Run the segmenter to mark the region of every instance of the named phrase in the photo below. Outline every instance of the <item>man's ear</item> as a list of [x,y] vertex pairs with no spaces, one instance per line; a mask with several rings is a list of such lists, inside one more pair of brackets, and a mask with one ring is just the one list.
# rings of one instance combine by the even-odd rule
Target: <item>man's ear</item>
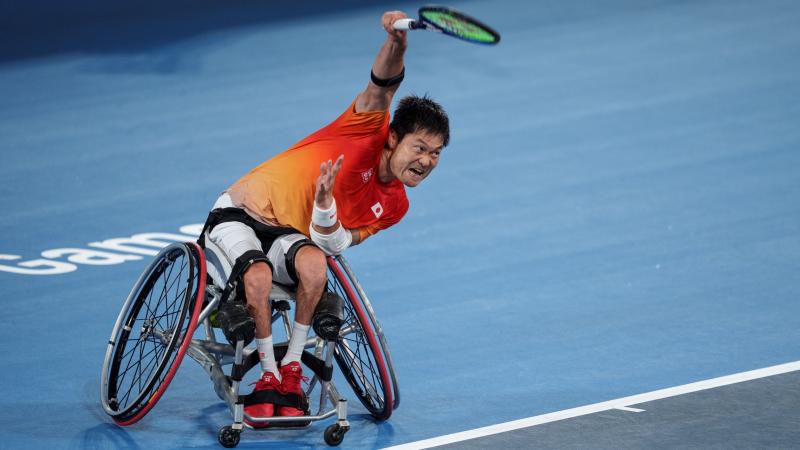
[[398,138],[397,134],[394,130],[390,130],[390,132],[388,142],[388,146],[390,150],[394,150],[396,147],[398,143]]

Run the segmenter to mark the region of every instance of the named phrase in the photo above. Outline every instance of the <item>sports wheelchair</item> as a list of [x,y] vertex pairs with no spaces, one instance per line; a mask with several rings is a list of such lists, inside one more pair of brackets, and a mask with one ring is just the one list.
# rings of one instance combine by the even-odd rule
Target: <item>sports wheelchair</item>
[[[258,351],[246,345],[253,339],[252,323],[221,318],[227,305],[244,305],[235,287],[237,280],[228,280],[232,269],[218,249],[207,240],[205,249],[192,242],[170,244],[160,252],[139,277],[124,304],[112,331],[103,363],[100,393],[103,408],[119,426],[128,426],[142,419],[161,398],[186,355],[198,362],[211,378],[216,395],[229,406],[234,422],[219,429],[218,440],[226,448],[236,447],[246,426],[243,421],[270,425],[263,430],[308,427],[311,423],[336,416],[336,421],[324,430],[324,441],[331,446],[340,444],[349,428],[346,400],[340,395],[332,379],[334,360],[356,396],[377,421],[387,420],[400,403],[397,380],[386,340],[369,300],[343,256],[328,257],[328,281],[326,291],[312,321],[312,329],[301,360],[314,373],[302,398],[307,415],[299,417],[251,417],[243,411],[249,396],[239,394],[244,373],[259,364]],[[291,336],[290,313],[293,289],[274,283],[270,295],[273,323],[281,321],[287,336]],[[288,346],[288,341],[275,343],[276,359],[280,361]],[[219,342],[214,328],[221,328],[228,342]],[[318,404],[315,414],[310,414],[310,402],[313,398]]]

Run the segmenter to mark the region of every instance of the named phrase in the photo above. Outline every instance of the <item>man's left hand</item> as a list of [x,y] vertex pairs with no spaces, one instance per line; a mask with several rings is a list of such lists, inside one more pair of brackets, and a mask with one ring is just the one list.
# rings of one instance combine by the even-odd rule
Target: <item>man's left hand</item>
[[320,169],[320,176],[317,178],[316,185],[315,204],[321,209],[326,210],[330,208],[333,202],[333,190],[335,179],[343,164],[344,155],[340,155],[334,163],[330,160],[321,164]]

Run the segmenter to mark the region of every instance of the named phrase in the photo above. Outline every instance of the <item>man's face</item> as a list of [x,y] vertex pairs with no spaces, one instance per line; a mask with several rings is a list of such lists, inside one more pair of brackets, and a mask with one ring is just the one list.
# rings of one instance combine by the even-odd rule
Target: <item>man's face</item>
[[408,187],[415,187],[425,179],[437,165],[443,146],[443,139],[441,135],[430,133],[423,130],[406,134],[401,141],[397,142],[396,133],[390,132],[389,147],[393,149],[389,164],[390,173]]

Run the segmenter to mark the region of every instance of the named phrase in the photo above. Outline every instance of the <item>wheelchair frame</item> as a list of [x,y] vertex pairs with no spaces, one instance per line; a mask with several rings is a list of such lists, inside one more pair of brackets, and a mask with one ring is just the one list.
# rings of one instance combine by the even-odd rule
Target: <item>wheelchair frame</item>
[[[366,294],[343,256],[328,257],[329,275],[340,287],[341,296],[352,312],[352,323],[341,328],[337,340],[327,340],[313,334],[307,339],[302,361],[315,373],[304,393],[310,399],[315,388],[319,387],[319,402],[313,415],[297,417],[253,417],[244,412],[243,396],[239,394],[243,375],[259,363],[256,350],[239,341],[234,344],[218,342],[210,317],[224,300],[221,287],[230,272],[230,265],[211,244],[203,251],[194,243],[176,244],[164,248],[140,277],[125,303],[113,330],[104,362],[101,384],[101,401],[106,412],[120,425],[129,425],[141,419],[161,397],[185,354],[199,363],[211,379],[217,396],[229,406],[234,423],[222,427],[217,437],[224,447],[235,447],[245,427],[244,420],[259,424],[265,423],[280,429],[309,427],[312,423],[336,416],[336,421],[325,429],[324,438],[329,445],[339,445],[349,428],[347,417],[347,401],[341,396],[332,379],[334,358],[339,365],[360,400],[370,409],[363,396],[379,395],[368,382],[367,376],[358,365],[347,366],[346,362],[355,355],[346,342],[349,335],[361,336],[369,341],[369,349],[381,372],[380,376],[384,392],[384,417],[369,411],[379,420],[385,420],[400,403],[399,390],[392,360],[384,334]],[[115,408],[120,354],[127,354],[127,340],[134,325],[131,309],[149,293],[142,294],[143,286],[152,290],[156,282],[150,282],[169,255],[181,251],[194,256],[198,274],[189,271],[189,286],[194,276],[197,280],[196,291],[185,296],[194,298],[195,305],[191,305],[193,315],[186,329],[146,331],[150,319],[145,320],[137,340],[151,339],[167,348],[176,348],[174,360],[166,349],[155,373],[149,376],[147,386],[133,403],[121,412]],[[294,300],[293,291],[274,283],[269,297],[273,307],[272,323],[282,321],[287,337],[291,337],[290,302]],[[287,342],[275,343],[277,360],[287,346]],[[190,339],[200,327],[205,338]],[[180,326],[187,312],[181,315],[176,326]],[[231,365],[230,375],[224,372],[225,365]],[[214,281],[206,283],[206,272]],[[176,335],[181,342],[179,347],[174,341]],[[123,350],[118,350],[118,341],[122,342]],[[355,384],[360,379],[364,388]],[[141,406],[137,403],[148,397]],[[159,384],[151,387],[151,380]]]

